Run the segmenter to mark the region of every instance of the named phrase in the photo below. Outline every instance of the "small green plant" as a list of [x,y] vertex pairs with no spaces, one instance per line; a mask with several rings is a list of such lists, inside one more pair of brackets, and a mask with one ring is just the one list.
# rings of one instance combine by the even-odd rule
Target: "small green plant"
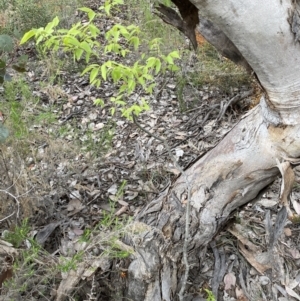
[[207,289],[205,289],[205,291],[207,294],[207,299],[205,300],[210,301],[217,301],[214,295],[211,290]]
[[89,152],[94,156],[99,156],[107,151],[111,148],[111,146],[115,131],[115,126],[114,122],[108,122],[97,134],[93,131],[89,129],[88,128],[84,135],[83,136],[82,133],[77,134],[80,135],[79,140],[79,145],[83,151],[88,152]]
[[24,112],[26,108],[28,102],[33,100],[30,88],[23,80],[16,79],[12,81],[4,83],[4,101],[0,103],[0,109],[7,118],[6,123],[8,127],[16,138],[22,138],[27,136],[28,132],[28,120],[24,116]]
[[49,111],[45,112],[43,112],[39,114],[36,118],[36,121],[40,123],[52,123],[56,121],[57,119],[56,115],[53,113]]
[[116,197],[117,199],[123,196],[124,192],[124,189],[127,183],[127,181],[125,180],[123,180],[119,188],[118,189],[117,194],[116,192]]
[[[51,258],[48,257],[49,262],[44,262],[44,258],[48,255],[34,239],[29,237],[29,230],[28,221],[24,220],[21,226],[15,228],[12,232],[5,234],[5,239],[7,240],[19,248],[18,255],[14,257],[13,267],[12,265],[13,273],[13,277],[4,282],[2,288],[2,293],[6,296],[6,300],[18,300],[22,295],[22,299],[28,299],[30,294],[35,293],[39,295],[43,295],[43,290],[49,290],[50,286],[46,287],[57,273],[56,264],[55,260],[52,261],[50,266]],[[22,245],[26,239],[26,247]],[[55,268],[53,269],[54,264],[55,262]]]
[[[118,109],[127,119],[132,119],[132,114],[137,115],[149,108],[148,104],[143,97],[138,97],[141,93],[152,94],[155,86],[155,78],[160,75],[168,71],[173,72],[179,70],[174,61],[180,57],[178,51],[172,51],[166,55],[162,54],[160,47],[161,43],[160,39],[154,39],[148,43],[148,47],[151,52],[155,52],[157,56],[148,56],[146,52],[142,52],[139,60],[135,61],[132,65],[126,64],[127,56],[133,51],[138,51],[140,44],[140,30],[138,26],[116,24],[101,37],[101,33],[95,24],[96,18],[101,18],[105,14],[109,15],[112,9],[124,2],[120,0],[106,1],[104,5],[99,7],[99,13],[85,7],[79,9],[86,13],[89,21],[84,24],[80,23],[73,25],[71,29],[57,29],[59,22],[59,18],[57,17],[45,27],[28,31],[23,37],[20,43],[22,44],[33,38],[42,53],[47,53],[47,51],[53,51],[57,52],[60,49],[73,55],[74,60],[79,61],[83,58],[88,65],[83,71],[81,75],[89,74],[89,79],[91,84],[99,87],[103,81],[113,82],[118,92],[109,98],[112,105],[110,114],[114,114]],[[113,59],[99,64],[103,53],[107,54],[111,52]],[[100,98],[95,100],[95,104],[103,106],[106,101]],[[133,98],[134,95],[137,98],[135,104],[131,104],[127,101]],[[105,40],[104,44],[99,43],[100,37]],[[91,60],[96,62],[90,64]]]
[[28,223],[28,219],[24,219],[22,222],[21,226],[16,226],[14,230],[15,231],[7,231],[4,236],[4,239],[9,242],[15,247],[17,248],[20,247],[27,237],[30,231],[30,228]]
[[[27,56],[23,55],[19,57],[16,57],[14,43],[15,45],[13,38],[6,34],[1,34],[0,37],[0,84],[1,86],[4,82],[11,81],[12,77],[9,73],[9,69],[11,68],[18,72],[24,72],[25,70],[27,60]],[[6,140],[9,135],[9,131],[3,124],[3,118],[1,113],[0,120],[0,143],[2,143]]]
[[88,242],[90,240],[92,232],[92,230],[88,228],[87,227],[84,231],[84,232],[80,238],[79,241],[82,242]]
[[110,207],[112,208],[108,211],[104,211],[103,214],[100,224],[99,223],[100,228],[106,228],[104,229],[114,228],[115,230],[121,227],[122,227],[122,223],[120,222],[119,218],[114,215],[115,210],[114,209],[114,204],[111,200],[110,203]]
[[109,241],[107,243],[107,247],[105,251],[104,252],[105,255],[107,255],[112,258],[127,258],[131,253],[130,251],[126,250],[123,249],[119,242],[119,239],[115,237],[114,237]]
[[80,251],[70,258],[61,257],[60,259],[61,263],[59,263],[57,267],[60,271],[65,273],[70,271],[71,270],[76,270],[78,263],[82,261],[84,253],[83,251]]

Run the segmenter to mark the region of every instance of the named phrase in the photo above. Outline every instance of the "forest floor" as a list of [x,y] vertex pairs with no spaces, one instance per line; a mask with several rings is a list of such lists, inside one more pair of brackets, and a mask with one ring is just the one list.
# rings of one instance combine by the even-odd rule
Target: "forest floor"
[[[62,295],[67,295],[68,300],[109,300],[108,294],[116,281],[126,281],[126,271],[121,270],[115,276],[108,272],[112,267],[102,258],[110,258],[110,264],[118,265],[118,261],[130,259],[130,252],[122,244],[121,238],[128,224],[148,202],[159,195],[180,173],[170,157],[165,145],[154,137],[164,138],[180,166],[185,169],[220,141],[239,119],[257,103],[259,92],[252,77],[223,58],[210,46],[205,44],[196,52],[189,50],[188,41],[173,32],[163,49],[166,53],[178,48],[183,56],[177,63],[181,70],[175,74],[167,73],[156,78],[156,87],[152,95],[143,95],[151,108],[137,117],[136,122],[127,120],[118,113],[112,116],[110,112],[111,104],[107,103],[102,107],[94,104],[94,100],[100,97],[105,99],[114,94],[116,89],[113,83],[107,82],[97,88],[90,85],[88,77],[80,75],[83,68],[83,62],[75,63],[68,56],[50,55],[42,59],[32,44],[18,49],[17,54],[28,53],[29,59],[26,73],[22,75],[13,74],[13,80],[4,84],[1,90],[0,115],[4,124],[10,131],[10,136],[0,147],[0,203],[0,248],[1,268],[0,272],[1,300],[63,300]],[[281,225],[278,202],[280,178],[275,183],[256,199],[236,212],[228,225],[220,232],[208,251],[200,272],[203,280],[199,287],[199,295],[192,300],[214,300],[205,290],[211,291],[212,287],[219,287],[219,300],[300,300],[299,276],[300,259],[298,226],[288,221]],[[272,255],[278,272],[276,276],[268,272],[274,268],[264,264],[264,257]],[[111,26],[110,22],[122,21],[122,14],[100,21],[102,28]],[[279,239],[271,254],[268,245],[271,230]],[[299,210],[297,203],[300,197],[298,184],[292,197],[295,211]],[[137,52],[130,57],[133,63],[141,55]],[[74,19],[82,17],[76,13]],[[136,95],[132,102],[142,95]],[[124,22],[128,22],[128,17],[124,17]],[[107,285],[100,288],[99,283]]]

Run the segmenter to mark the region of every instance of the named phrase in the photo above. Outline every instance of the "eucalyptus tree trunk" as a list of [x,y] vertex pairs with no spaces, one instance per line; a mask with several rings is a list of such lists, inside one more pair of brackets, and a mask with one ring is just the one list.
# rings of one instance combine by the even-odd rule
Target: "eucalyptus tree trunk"
[[[239,51],[254,71],[265,92],[259,105],[244,116],[215,148],[208,152],[189,168],[158,198],[154,200],[138,214],[132,233],[126,241],[134,247],[135,252],[128,268],[128,281],[125,295],[129,300],[142,301],[173,301],[179,299],[178,295],[183,284],[185,285],[185,294],[184,300],[192,300],[197,294],[193,287],[197,287],[199,274],[197,270],[201,264],[201,253],[228,219],[231,213],[240,206],[255,198],[263,189],[273,181],[279,173],[276,160],[282,161],[288,158],[296,158],[300,156],[300,51],[298,27],[300,27],[297,1],[285,0],[253,0],[249,1],[233,0],[193,0],[192,2],[199,11],[199,15],[204,17],[222,30]],[[189,201],[191,205],[189,239],[187,254],[190,268],[189,281],[185,284],[184,275],[186,267],[183,263],[183,246],[185,235],[185,210]],[[187,197],[190,188],[190,198]]]

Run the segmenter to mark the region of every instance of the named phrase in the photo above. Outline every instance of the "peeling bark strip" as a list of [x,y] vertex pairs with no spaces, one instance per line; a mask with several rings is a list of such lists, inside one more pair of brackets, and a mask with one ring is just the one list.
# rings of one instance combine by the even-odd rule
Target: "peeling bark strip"
[[195,34],[195,30],[196,26],[199,22],[197,19],[195,25],[191,22],[185,22],[185,20],[181,19],[179,15],[178,15],[176,11],[162,4],[159,4],[156,8],[160,13],[160,14],[156,13],[164,22],[173,26],[183,33],[191,42],[194,49],[198,48],[197,47],[197,43]]

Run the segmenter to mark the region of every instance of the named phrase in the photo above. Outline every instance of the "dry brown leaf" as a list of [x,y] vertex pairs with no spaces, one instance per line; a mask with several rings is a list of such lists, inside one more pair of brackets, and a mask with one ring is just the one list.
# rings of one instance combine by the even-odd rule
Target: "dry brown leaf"
[[73,234],[76,234],[78,236],[82,235],[84,232],[83,230],[78,228],[75,228],[71,230],[75,233]]
[[287,286],[285,286],[286,291],[288,294],[294,298],[295,298],[300,301],[300,297],[297,293]]
[[237,287],[236,286],[235,294],[236,292],[237,301],[248,301],[247,297],[245,296],[243,290],[241,288]]
[[284,162],[280,163],[278,159],[276,159],[278,169],[279,169],[282,176],[282,181],[281,185],[280,198],[281,203],[287,208],[288,215],[289,217],[293,215],[289,207],[288,198],[292,190],[295,180],[295,175],[293,171],[289,162]]
[[126,195],[125,198],[126,199],[130,201],[131,200],[132,200],[138,196],[138,192],[128,191],[126,191],[125,194]]
[[71,269],[66,275],[62,275],[62,280],[57,290],[56,301],[60,301],[65,300],[65,297],[76,287],[80,280],[86,268],[85,265],[87,264],[84,262],[77,264],[77,270],[75,271]]
[[185,140],[186,138],[186,136],[175,136],[175,139],[178,140]]
[[286,227],[288,228],[284,228],[284,234],[288,237],[292,236],[292,232],[290,228]]
[[228,227],[228,231],[236,237],[239,241],[238,245],[239,245],[241,253],[242,253],[245,258],[259,273],[263,274],[266,270],[270,268],[270,266],[266,264],[263,264],[257,260],[259,256],[263,255],[262,254],[260,249],[246,238],[247,237],[244,237],[240,231],[244,231],[241,225],[236,224],[229,228]]
[[295,201],[297,200],[292,199],[292,202],[294,209],[299,216],[300,214],[300,206],[299,202]]
[[16,249],[15,249],[11,243],[5,241],[0,239],[0,254],[3,255],[16,255],[18,253]]
[[119,199],[118,202],[120,205],[125,206],[129,206],[129,205],[126,201]]
[[236,277],[233,272],[226,274],[224,278],[225,290],[226,291],[231,289],[235,287],[236,283]]
[[[255,257],[256,254],[253,251],[253,254],[249,248],[247,249],[243,244],[239,242],[239,245],[238,243],[241,252],[245,258],[260,274],[264,274],[265,271],[271,268],[271,266],[262,264],[257,261]],[[248,245],[247,246],[248,248]]]
[[80,210],[84,208],[84,207],[80,201],[81,200],[75,199],[71,199],[69,202],[68,206],[67,207],[67,211]]
[[119,210],[115,212],[115,216],[118,216],[126,212],[128,208],[128,206],[122,206]]
[[269,199],[262,199],[256,203],[266,208],[270,208],[275,206],[279,203],[278,202],[277,200]]
[[104,127],[104,123],[98,123],[94,126],[93,131],[96,131],[100,130]]
[[180,132],[176,132],[175,135],[182,136],[187,136],[187,133],[186,132],[178,131]]
[[181,173],[180,172],[179,170],[175,168],[171,168],[170,170],[169,168],[169,172],[170,172],[177,176]]
[[289,249],[290,254],[291,254],[294,259],[299,259],[300,257],[300,253],[298,249],[297,249],[291,248],[293,249]]
[[111,262],[109,258],[105,257],[97,257],[97,258],[92,260],[89,262],[89,266],[84,272],[81,278],[84,279],[89,277],[93,275],[97,271],[97,267],[101,269],[101,272],[105,272],[109,270],[111,266]]
[[113,184],[107,191],[109,193],[113,195],[115,195],[117,193],[118,189],[117,184]]
[[75,184],[74,187],[75,188],[79,191],[82,190],[90,192],[90,188],[86,186],[84,186],[80,184]]

